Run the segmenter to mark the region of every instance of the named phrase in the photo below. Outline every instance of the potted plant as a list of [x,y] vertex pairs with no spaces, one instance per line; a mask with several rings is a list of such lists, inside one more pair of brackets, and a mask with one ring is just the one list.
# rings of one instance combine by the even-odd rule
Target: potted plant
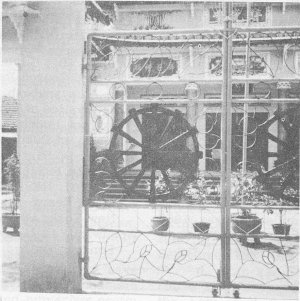
[[5,165],[4,174],[7,178],[8,187],[12,193],[12,197],[9,202],[8,212],[2,212],[2,224],[3,232],[7,232],[7,228],[13,228],[14,232],[18,233],[20,226],[19,201],[20,203],[20,167],[18,158],[16,153],[13,153],[9,158],[4,161]]
[[[254,174],[248,173],[245,174],[237,173],[233,175],[231,182],[232,184],[232,201],[237,204],[246,205],[251,205],[258,204],[262,202],[269,202],[270,197],[263,193],[263,189],[262,185],[257,182],[254,178]],[[250,209],[242,209],[240,213],[231,217],[232,229],[234,233],[243,234],[260,234],[262,226],[262,218],[261,218],[255,214],[252,214]],[[243,244],[247,242],[247,238],[241,236],[240,240]],[[254,238],[254,243],[260,243],[260,238]]]
[[280,223],[278,224],[272,224],[272,226],[274,234],[279,235],[289,235],[290,230],[291,226],[290,224],[283,223],[282,215],[283,211],[283,209],[279,209],[280,217]]
[[[295,202],[299,204],[299,192],[298,190],[291,187],[287,187],[284,191],[282,197],[278,199],[274,199],[269,202],[269,205],[276,206],[291,206],[295,205]],[[283,223],[283,213],[284,209],[281,208],[277,210],[279,210],[279,214],[280,218],[279,223],[276,224],[272,224],[272,226],[274,234],[279,235],[289,235],[291,224]],[[266,209],[268,214],[272,214],[274,210],[270,209]]]
[[[209,189],[207,181],[203,175],[199,175],[196,180],[188,185],[183,194],[183,200],[186,202],[197,204],[202,204],[206,203],[207,199],[207,195],[210,194],[211,190]],[[200,219],[201,221],[193,223],[193,227],[195,232],[204,233],[208,233],[210,227],[210,223],[202,221],[202,215],[203,209],[201,209],[201,217]]]
[[[162,213],[163,209],[161,206],[159,215],[157,215],[156,210],[155,208],[155,215],[151,220],[151,225],[153,230],[156,231],[167,231],[169,228],[169,218]],[[168,187],[166,183],[163,178],[163,174],[160,174],[155,180],[155,189],[156,193],[160,194],[168,191]],[[148,187],[150,190],[150,182],[148,182]]]

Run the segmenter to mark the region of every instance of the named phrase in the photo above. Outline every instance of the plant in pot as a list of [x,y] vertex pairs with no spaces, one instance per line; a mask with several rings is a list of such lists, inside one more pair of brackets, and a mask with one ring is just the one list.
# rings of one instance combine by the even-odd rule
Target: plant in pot
[[9,158],[5,160],[4,176],[6,176],[9,189],[12,193],[12,198],[9,199],[9,206],[5,208],[7,211],[2,213],[2,224],[3,232],[7,232],[7,228],[12,228],[16,234],[18,233],[20,226],[19,201],[20,203],[20,167],[18,158],[16,153],[13,153]]
[[[182,200],[189,203],[196,204],[202,204],[206,203],[206,197],[208,193],[207,181],[203,175],[199,175],[195,181],[189,184],[185,190],[184,191]],[[199,222],[197,222],[193,223],[193,227],[195,232],[202,233],[208,233],[210,227],[210,223],[202,221],[202,214],[204,209],[201,209],[201,217]]]
[[[170,225],[169,219],[167,216],[163,215],[163,207],[160,207],[160,212],[158,215],[155,207],[155,215],[151,220],[151,225],[153,230],[156,231],[167,231],[169,228],[169,223]],[[162,174],[158,174],[160,175],[155,179],[155,189],[156,193],[160,194],[168,191],[168,187],[164,179]],[[150,190],[150,183],[148,183],[149,188]]]
[[[233,203],[243,205],[251,205],[258,204],[262,202],[268,202],[270,199],[270,197],[263,193],[263,186],[254,179],[255,175],[251,173],[247,173],[243,174],[239,173],[234,173],[231,180],[232,186],[231,192],[232,194],[232,199]],[[261,218],[255,214],[252,214],[250,209],[245,209],[243,208],[239,214],[231,217],[232,227],[233,232],[239,234],[260,234],[262,226],[262,218]],[[242,243],[246,243],[248,238],[244,237],[240,237],[239,239]],[[257,245],[260,243],[260,239],[255,236],[254,241]]]
[[[283,192],[282,197],[278,199],[274,198],[268,203],[268,205],[275,206],[294,206],[296,202],[297,203],[299,204],[299,190],[295,189],[291,187],[287,187]],[[287,224],[286,222],[283,222],[283,212],[286,211],[282,208],[279,209],[279,223],[275,224],[272,224],[273,231],[275,235],[289,235],[291,227],[291,224]],[[273,213],[273,209],[268,209],[266,210],[268,214],[272,214]]]

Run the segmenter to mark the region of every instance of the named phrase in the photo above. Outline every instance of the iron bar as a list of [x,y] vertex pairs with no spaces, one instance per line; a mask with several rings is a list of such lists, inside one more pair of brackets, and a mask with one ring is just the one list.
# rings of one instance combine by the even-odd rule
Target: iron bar
[[[108,37],[99,37],[99,39],[108,41],[112,43],[114,42],[118,42],[122,41],[124,43],[136,44],[140,44],[141,46],[145,45],[149,46],[150,45],[155,45],[159,44],[164,45],[169,44],[170,47],[175,46],[179,44],[194,44],[198,45],[199,44],[221,44],[222,40],[221,38],[217,38],[187,39],[176,39],[172,40],[168,39],[163,39],[159,40],[153,39],[130,39],[126,37],[122,39],[118,38]],[[284,40],[289,41],[293,40],[295,41],[300,40],[300,36],[290,37],[291,36],[285,37],[269,37],[265,36],[267,37],[261,38],[251,37],[253,44],[267,44],[271,42],[282,41]],[[245,38],[237,38],[233,39],[233,43],[239,43],[239,45],[246,43]]]
[[[135,201],[130,200],[128,201],[124,200],[116,201],[94,201],[90,202],[90,206],[93,207],[119,208],[125,207],[128,208],[146,208],[153,209],[157,207],[180,208],[187,208],[191,209],[195,208],[212,209],[221,209],[221,205],[200,204],[188,203],[179,203],[175,201],[173,202],[161,202],[157,201],[157,203],[153,204],[146,202],[142,199],[138,199]],[[279,206],[247,205],[239,205],[231,204],[231,209],[243,209],[262,210],[271,209],[275,210],[279,209],[286,210],[299,210],[299,206]]]
[[[173,78],[174,79],[168,78],[170,79],[157,78],[149,80],[139,79],[123,79],[118,81],[114,80],[92,80],[92,84],[102,83],[123,84],[133,84],[131,85],[145,84],[149,85],[149,83],[159,83],[172,84],[176,83],[176,84],[180,83],[185,84],[192,82],[198,84],[203,84],[207,83],[216,84],[222,84],[223,80],[221,79],[223,78],[212,77],[208,78],[197,79],[193,78],[179,79]],[[300,84],[300,78],[272,78],[268,77],[264,78],[259,78],[251,77],[247,79],[242,76],[239,78],[235,77],[232,79],[232,83],[243,83],[247,82],[252,83],[276,83],[279,81],[288,81]]]
[[148,231],[128,230],[114,229],[102,228],[89,228],[88,231],[95,232],[111,232],[122,233],[141,234],[151,234],[161,236],[171,236],[189,238],[193,238],[201,236],[210,237],[221,237],[221,234],[213,233],[200,233],[202,232],[192,233],[188,232],[182,233],[177,232],[159,231]]
[[[145,202],[145,200],[141,200],[133,201],[131,200],[127,202],[126,200],[121,200],[119,201],[98,201],[100,202],[95,201],[90,203],[90,206],[101,207],[116,208],[120,208],[124,207],[129,208],[145,208],[154,209],[158,207],[179,208],[185,209],[189,208],[191,209],[195,208],[199,208],[208,209],[206,208],[215,209],[220,209],[220,205],[213,205],[186,203],[181,203],[171,202],[167,203],[156,201],[155,205],[148,202]],[[256,208],[251,207],[254,209]]]
[[216,33],[216,31],[229,32],[234,32],[232,31],[241,32],[270,32],[275,31],[273,32],[280,31],[295,31],[300,30],[300,26],[276,26],[272,27],[245,27],[241,28],[237,27],[231,28],[226,28],[222,27],[210,29],[178,29],[156,30],[141,30],[137,31],[133,30],[111,31],[107,32],[95,32],[88,34],[88,37],[116,36],[132,35],[135,36],[141,35],[146,36],[155,36],[175,34],[183,35],[186,34],[194,35],[204,33]]
[[299,287],[295,286],[279,286],[261,285],[252,285],[237,284],[231,283],[231,287],[234,288],[243,288],[260,289],[268,289],[285,290],[299,290]]
[[[184,232],[180,233],[180,232],[157,231],[146,231],[130,230],[126,230],[103,228],[89,228],[88,231],[93,232],[114,232],[118,233],[139,234],[151,234],[161,236],[172,236],[180,238],[193,238],[201,236],[202,237],[216,237],[221,238],[222,234],[214,233],[206,233],[196,232],[198,233]],[[297,240],[299,239],[299,235],[281,235],[261,233],[262,234],[250,234],[246,233],[242,234],[237,233],[233,233],[229,235],[232,238],[239,238],[243,237],[252,238],[270,238],[290,239]]]
[[[230,239],[228,230],[228,222],[230,222],[230,215],[228,215],[227,210],[231,197],[228,193],[228,181],[230,185],[230,173],[228,179],[228,170],[230,159],[227,153],[231,154],[230,146],[227,141],[231,142],[231,111],[230,107],[231,89],[231,66],[232,44],[232,38],[230,34],[232,27],[230,16],[232,12],[232,7],[231,3],[223,3],[224,36],[222,43],[222,51],[223,55],[222,64],[222,74],[223,78],[222,89],[222,99],[221,126],[221,235],[221,282],[223,286],[228,286],[230,279],[230,244],[228,243]],[[227,114],[229,110],[230,114]]]
[[233,238],[247,237],[248,238],[268,238],[291,239],[297,240],[299,239],[299,235],[282,235],[268,234],[264,233],[258,234],[246,234],[248,233],[242,234],[236,233],[232,233],[231,236]]
[[87,65],[88,67],[86,71],[86,96],[84,106],[84,141],[83,176],[84,181],[83,184],[83,194],[84,216],[84,256],[85,260],[84,265],[84,274],[88,273],[89,251],[89,234],[87,230],[89,226],[89,197],[90,191],[89,187],[90,183],[90,138],[90,122],[89,124],[90,116],[90,107],[89,103],[90,89],[90,84],[91,70],[90,66],[91,62],[91,41],[92,41],[91,37],[88,37],[87,42]]
[[[248,103],[244,103],[243,124],[243,130],[242,161],[242,175],[244,176],[247,170],[247,142],[248,138],[247,134],[248,130]],[[247,42],[245,48],[245,76],[247,80],[249,77],[250,51],[250,33],[248,32],[246,33],[247,37]],[[251,4],[250,2],[247,2],[247,26],[249,26],[250,22],[250,18]],[[249,83],[248,80],[245,84],[244,89],[245,89],[244,94],[244,99],[248,99],[249,97]],[[244,200],[244,195],[242,198],[242,203]]]
[[[116,278],[109,278],[93,276],[89,274],[85,276],[88,280],[92,280],[111,281],[126,282],[131,283],[129,282],[140,283],[159,284],[167,284],[182,285],[186,285],[199,286],[199,283],[194,282],[190,282],[186,281],[187,282],[182,282],[178,281],[178,282],[172,281],[168,281],[160,282],[162,281],[143,280],[128,279]],[[221,285],[217,282],[205,282],[201,283],[201,286],[205,286],[214,287],[219,286]]]
[[[106,103],[124,103],[122,104],[129,103],[135,104],[156,103],[164,104],[177,103],[205,103],[210,104],[217,103],[222,104],[222,98],[217,98],[207,99],[209,98],[201,99],[195,99],[191,100],[187,99],[155,99],[157,100],[149,99],[132,99],[122,100],[106,99],[102,99],[95,97],[91,97],[89,104]],[[250,98],[246,99],[242,98],[232,99],[232,103],[237,104],[239,103],[260,104],[260,103],[265,104],[282,103],[286,102],[291,103],[300,103],[300,98],[278,98],[270,99],[258,98],[259,99]]]
[[[255,285],[247,285],[230,283],[230,287],[235,288],[243,288],[264,289],[269,289],[288,290],[299,290],[299,288],[295,286],[285,286]],[[88,273],[85,277],[89,280],[114,281],[123,282],[145,283],[154,284],[162,284],[162,283],[161,281],[142,280],[128,279],[116,278],[117,279],[101,277],[93,276]],[[199,283],[193,282],[181,282],[167,281],[162,282],[165,284],[183,285],[190,286],[199,286]],[[201,283],[201,286],[218,287],[225,288],[228,286],[224,286],[220,283],[216,282],[205,282]]]
[[251,209],[255,210],[256,209],[264,209],[262,210],[271,209],[275,209],[292,210],[299,210],[299,207],[297,206],[266,206],[252,205],[254,206],[248,205],[231,205],[231,209]]

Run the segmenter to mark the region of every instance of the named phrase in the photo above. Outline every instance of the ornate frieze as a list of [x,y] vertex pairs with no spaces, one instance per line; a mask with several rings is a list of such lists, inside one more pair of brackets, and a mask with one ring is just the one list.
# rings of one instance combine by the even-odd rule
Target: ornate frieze
[[[263,57],[259,56],[250,56],[249,69],[249,74],[250,76],[267,73],[266,72],[267,67]],[[232,75],[235,76],[241,76],[245,75],[246,67],[246,59],[245,55],[233,55],[232,60]],[[209,68],[210,74],[217,76],[221,76],[222,74],[222,60],[221,56],[214,56],[216,57],[211,57],[209,61]]]
[[153,11],[149,12],[135,12],[134,15],[138,16],[138,22],[142,24],[135,26],[134,30],[152,30],[167,29],[171,29],[172,27],[166,23],[166,22],[165,18],[167,14],[171,14],[173,12],[167,11]]
[[[269,6],[265,5],[252,5],[250,13],[250,24],[261,23],[265,23],[268,21],[269,11]],[[235,23],[242,24],[246,24],[247,20],[247,7],[246,3],[244,4],[240,3],[233,6],[232,19],[234,24]],[[208,16],[209,16],[208,20],[210,24],[221,24],[222,20],[222,8],[218,5],[217,7],[216,5],[214,6],[209,7],[208,12]]]
[[290,89],[291,89],[291,83],[288,81],[279,81],[281,82],[277,82],[277,87],[276,85],[277,89],[285,90]]
[[154,77],[171,76],[177,73],[178,69],[177,61],[173,59],[166,57],[160,57],[150,58],[144,57],[144,58],[133,60],[132,64],[130,66],[130,70],[132,75],[138,77]]

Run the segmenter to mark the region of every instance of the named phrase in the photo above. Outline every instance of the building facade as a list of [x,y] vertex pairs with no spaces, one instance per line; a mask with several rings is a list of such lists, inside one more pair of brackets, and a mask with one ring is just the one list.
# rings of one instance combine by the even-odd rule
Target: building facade
[[[108,37],[93,41],[92,56],[94,72],[92,82],[91,96],[106,101],[110,99],[145,100],[152,100],[159,103],[168,102],[167,108],[180,110],[192,125],[198,128],[198,140],[205,159],[199,161],[199,169],[203,171],[220,171],[220,143],[221,105],[213,101],[221,98],[222,80],[222,36],[220,32],[222,25],[222,7],[220,3],[200,2],[190,3],[178,2],[153,4],[145,2],[138,3],[130,2],[117,2],[106,10],[112,21],[107,30],[136,32],[121,38]],[[298,33],[290,31],[276,30],[276,26],[299,26],[300,5],[296,3],[253,3],[249,6],[245,3],[234,3],[232,16],[234,28],[253,27],[275,27],[267,33],[253,32],[248,43],[246,33],[236,33],[233,40],[232,63],[232,93],[234,99],[250,98],[259,100],[248,107],[248,128],[257,128],[275,113],[279,106],[271,102],[267,104],[259,99],[298,98],[300,93],[299,82],[300,54]],[[247,146],[247,159],[253,166],[260,165],[265,169],[273,168],[276,158],[270,153],[276,153],[278,149],[277,141],[268,138],[268,132],[278,136],[278,126],[274,123],[268,130],[248,137]],[[113,133],[104,130],[123,119],[131,108],[139,108],[144,105],[130,105],[112,113],[112,105],[107,104],[99,118],[94,116],[95,124],[93,135],[99,150],[107,148]],[[233,109],[232,169],[237,170],[242,160],[244,107],[240,104]],[[153,35],[154,30],[182,30],[167,37]],[[139,138],[139,133],[136,129],[128,127],[128,132]],[[215,29],[215,32],[197,33],[198,29]],[[90,30],[97,30],[97,23],[89,22]],[[142,30],[152,32],[141,37],[138,33]],[[195,29],[195,33],[184,34],[187,29],[191,30]],[[129,148],[124,138],[123,148]],[[112,86],[111,81],[120,83]],[[201,98],[203,103],[194,101]],[[99,130],[99,123],[104,127]]]

